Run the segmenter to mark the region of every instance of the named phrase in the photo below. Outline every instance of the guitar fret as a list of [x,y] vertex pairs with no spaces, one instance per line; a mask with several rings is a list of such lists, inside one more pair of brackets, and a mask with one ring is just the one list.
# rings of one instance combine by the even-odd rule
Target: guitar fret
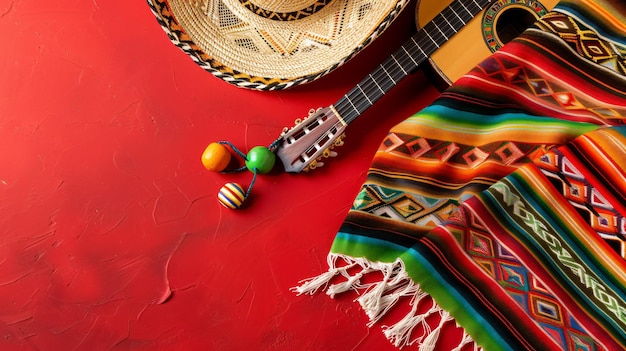
[[363,89],[360,84],[357,84],[358,89],[360,90],[362,94],[366,99],[369,102],[370,106],[374,104],[373,103]]
[[[483,8],[475,1],[477,0],[472,0],[474,4],[475,6],[476,4],[476,10],[474,11],[479,11]],[[469,7],[469,4],[468,5]]]
[[437,24],[438,23],[434,22],[433,23],[440,33],[444,36],[447,41],[448,39],[448,37],[446,35]]
[[473,19],[473,16],[471,16],[471,13],[467,7],[461,2],[459,2],[459,3],[468,14],[470,14],[470,15]]
[[381,67],[386,74],[387,74],[394,84],[397,84],[395,80],[393,78],[385,68],[382,64]]
[[437,40],[436,42],[424,27],[422,31],[428,36],[428,37],[437,47],[438,49],[440,46],[437,42]]
[[386,94],[388,90],[385,83],[389,84],[393,86],[394,82],[388,78],[387,77],[386,73],[383,67],[384,63],[380,65],[379,64],[379,68],[375,73],[374,71],[373,75],[377,82],[379,82],[380,86]]
[[[440,13],[440,14],[447,22],[450,26],[452,28],[456,31],[464,26],[463,22],[462,21],[456,14],[452,9],[448,8]],[[454,16],[447,15],[451,17],[450,18],[449,20],[446,14],[447,12],[452,12],[453,15],[456,15]]]
[[407,50],[404,46],[403,44],[401,47],[407,55],[408,58],[417,66],[419,66],[419,63],[415,61],[415,60],[412,56]]
[[[292,143],[283,143],[276,153],[286,167],[287,172],[298,172],[308,166],[311,160],[315,159],[321,150],[330,146],[336,139],[341,131],[395,86],[398,82],[417,69],[426,59],[479,13],[482,9],[495,0],[454,0],[419,31],[402,45],[381,64],[334,104],[329,106],[324,114],[326,120],[319,116],[312,122],[320,123],[315,130],[314,138],[303,138]],[[303,135],[309,133],[304,129],[309,125],[301,124],[301,128],[295,127],[282,138],[287,140],[298,133]],[[314,139],[314,144],[303,147],[299,144],[311,142],[303,139]],[[327,111],[337,116],[337,120],[331,119]]]
[[369,76],[371,80],[378,88],[381,92],[383,94],[385,94],[385,92],[380,86],[377,82],[372,75],[373,74],[369,74]]
[[388,78],[387,72],[384,69],[384,63],[383,63],[378,71],[374,73],[373,77],[374,77],[378,85],[385,93],[395,85],[395,83],[392,79]]
[[457,33],[458,32],[456,28],[451,24],[442,12],[442,13],[439,14],[440,16],[453,31],[455,33]]
[[345,95],[344,96],[347,101],[351,106],[357,113],[358,114],[360,114],[360,112],[347,95],[347,94]]
[[452,18],[456,28],[460,29],[464,27],[473,17],[467,15],[466,12],[455,3],[456,6],[452,6],[448,9],[455,15],[455,19],[454,17]]
[[347,124],[351,122],[391,89],[401,80],[413,71],[435,51],[464,26],[489,3],[494,0],[455,0],[399,48],[388,58],[336,103],[334,105]]
[[408,72],[406,72],[402,65],[400,63],[392,53],[391,57],[402,71],[405,74],[403,75],[408,75]]
[[464,25],[466,25],[466,22],[464,21],[463,20],[455,10],[451,8],[451,10],[456,16],[463,24]]
[[427,55],[426,54],[420,46],[415,39],[415,37],[411,37],[411,39],[414,44],[420,51],[424,57],[425,57],[429,56]]
[[455,21],[454,18],[448,19],[443,12],[438,14],[436,18],[439,24],[439,28],[446,33],[446,38],[450,38],[455,35],[462,26],[462,25],[459,21]]

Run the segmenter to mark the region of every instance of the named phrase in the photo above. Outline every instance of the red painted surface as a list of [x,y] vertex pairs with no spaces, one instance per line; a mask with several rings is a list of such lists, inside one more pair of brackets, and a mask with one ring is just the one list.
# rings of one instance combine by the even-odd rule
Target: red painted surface
[[250,183],[251,173],[224,175],[205,171],[199,158],[208,143],[225,138],[244,150],[271,143],[296,118],[305,116],[309,109],[332,104],[412,33],[413,4],[382,38],[342,68],[312,84],[281,92],[255,92],[232,87],[203,71],[168,41],[144,1],[103,0],[19,1],[0,0],[0,218],[0,350],[393,350],[377,325],[368,330],[366,317],[351,295],[332,299],[322,294],[298,297],[289,290],[301,280],[326,270],[325,257],[335,234],[364,178],[372,156],[388,129],[432,101],[438,93],[421,71],[408,78],[350,127],[339,157],[314,173],[298,175],[276,173],[258,177],[248,209],[230,211],[217,204],[216,193],[225,182]]

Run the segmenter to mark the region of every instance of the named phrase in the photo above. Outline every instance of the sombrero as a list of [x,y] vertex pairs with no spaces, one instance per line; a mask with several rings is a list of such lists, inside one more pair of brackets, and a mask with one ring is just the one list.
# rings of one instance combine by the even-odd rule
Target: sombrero
[[204,69],[227,82],[242,87],[261,90],[283,89],[296,85],[312,81],[328,73],[346,62],[382,33],[410,0],[179,0],[147,0],[160,24],[174,44],[180,48]]

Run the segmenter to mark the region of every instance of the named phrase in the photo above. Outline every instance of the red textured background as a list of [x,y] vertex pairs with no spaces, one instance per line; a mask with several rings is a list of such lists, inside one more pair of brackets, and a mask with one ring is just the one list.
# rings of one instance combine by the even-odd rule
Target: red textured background
[[205,171],[199,158],[207,143],[226,138],[245,151],[256,145],[266,145],[311,108],[329,105],[343,95],[413,32],[413,2],[383,37],[346,65],[315,83],[280,92],[247,91],[224,83],[205,72],[169,42],[143,0],[0,0],[0,350],[393,350],[378,325],[368,329],[366,317],[351,294],[333,300],[323,294],[298,297],[289,290],[300,280],[326,271],[326,255],[335,234],[364,179],[371,157],[389,128],[431,102],[439,93],[421,71],[409,77],[350,127],[339,157],[312,174],[269,174],[258,179],[247,210],[229,211],[218,204],[215,195],[224,183],[234,181],[249,185],[251,173],[222,175]]

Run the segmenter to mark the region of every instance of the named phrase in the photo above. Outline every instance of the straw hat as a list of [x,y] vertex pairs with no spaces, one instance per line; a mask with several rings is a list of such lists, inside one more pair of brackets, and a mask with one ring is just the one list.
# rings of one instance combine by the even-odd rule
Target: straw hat
[[382,33],[410,0],[160,0],[147,0],[159,22],[172,41],[202,67],[214,75],[230,83],[241,87],[263,90],[282,89],[312,81],[331,71],[347,61]]

